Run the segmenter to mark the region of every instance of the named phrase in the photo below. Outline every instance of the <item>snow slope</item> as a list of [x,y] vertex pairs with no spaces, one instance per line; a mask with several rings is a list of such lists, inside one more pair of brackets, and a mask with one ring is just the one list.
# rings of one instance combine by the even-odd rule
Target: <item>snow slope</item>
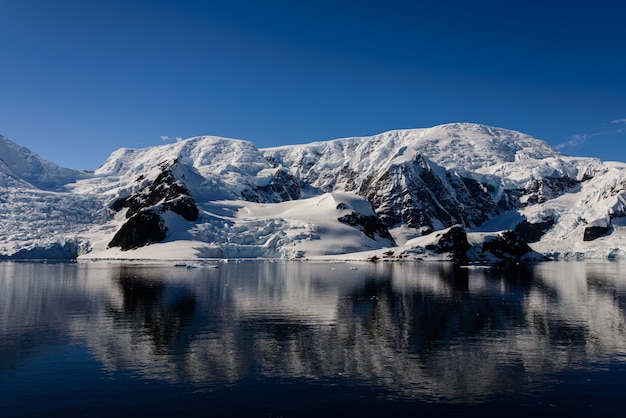
[[158,168],[161,163],[179,159],[183,172],[179,173],[187,177],[187,186],[203,199],[211,200],[216,199],[237,198],[242,191],[251,185],[264,183],[277,170],[271,170],[267,161],[259,151],[251,142],[217,137],[196,137],[184,141],[143,149],[123,148],[114,152],[95,172],[92,178],[79,182],[73,186],[76,193],[89,193],[95,191],[111,194],[127,192],[131,192],[142,184],[132,181],[141,177],[149,177],[151,173],[158,172]]
[[[578,191],[560,196],[539,205],[529,206],[519,211],[522,217],[535,222],[539,222],[546,219],[553,219],[556,225],[537,242],[532,244],[537,250],[549,255],[573,258],[622,258],[626,256],[626,163],[606,163],[606,173],[598,175],[583,183]],[[590,241],[585,240],[585,234],[591,226],[599,229],[600,236]],[[500,226],[511,227],[505,224]]]
[[343,254],[370,248],[380,248],[384,245],[391,246],[392,242],[381,238],[377,240],[364,235],[360,230],[338,220],[343,214],[355,212],[374,215],[369,203],[359,196],[343,193],[329,193],[317,197],[271,204],[231,200],[217,200],[203,204],[199,220],[193,224],[187,223],[178,216],[170,214],[169,225],[178,225],[178,229],[168,236],[168,249],[164,250],[164,244],[155,244],[132,251],[121,251],[115,248],[105,248],[109,238],[105,233],[102,240],[95,241],[94,250],[84,256],[92,259],[113,258],[177,259],[210,258],[300,258],[313,255]]
[[65,168],[60,167],[44,159],[26,148],[19,145],[0,135],[0,187],[5,188],[9,187],[30,188],[37,188],[47,190],[55,189],[63,185],[74,181],[85,176],[85,173]]
[[[488,258],[481,243],[500,239],[502,230],[514,230],[537,251],[555,257],[626,257],[626,164],[564,156],[545,142],[519,132],[475,124],[457,123],[423,129],[397,130],[369,137],[346,138],[308,144],[259,149],[249,141],[206,136],[148,148],[116,150],[94,173],[77,172],[57,166],[0,136],[0,257],[50,257],[178,259],[261,257],[278,258],[345,257],[358,252],[363,259],[390,252],[422,259],[448,259],[446,255],[424,249],[437,247],[439,233],[459,224],[477,259]],[[114,236],[127,243],[128,251],[112,245]]]

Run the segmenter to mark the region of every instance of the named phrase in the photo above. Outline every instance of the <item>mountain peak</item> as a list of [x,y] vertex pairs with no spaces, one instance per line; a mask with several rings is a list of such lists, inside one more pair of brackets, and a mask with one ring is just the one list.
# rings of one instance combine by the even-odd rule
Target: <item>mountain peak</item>
[[81,172],[70,169],[61,167],[41,157],[28,149],[13,142],[0,134],[0,186],[6,187],[11,186],[18,187],[46,189],[55,189],[69,182],[74,181],[82,176]]

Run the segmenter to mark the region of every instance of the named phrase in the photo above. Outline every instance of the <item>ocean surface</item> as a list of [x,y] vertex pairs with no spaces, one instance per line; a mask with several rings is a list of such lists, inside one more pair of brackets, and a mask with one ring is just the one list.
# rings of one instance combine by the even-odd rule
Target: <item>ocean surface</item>
[[511,268],[459,268],[443,263],[362,263],[236,262],[177,266],[173,264],[1,262],[0,267],[0,417],[81,416],[240,416],[259,417],[400,416],[619,416],[626,408],[626,262],[549,262]]

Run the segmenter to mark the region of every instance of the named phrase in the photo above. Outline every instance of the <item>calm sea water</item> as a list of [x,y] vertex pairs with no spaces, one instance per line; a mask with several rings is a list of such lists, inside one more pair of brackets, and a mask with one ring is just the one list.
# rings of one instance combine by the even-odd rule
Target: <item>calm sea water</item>
[[334,416],[531,416],[617,416],[626,408],[626,266],[618,263],[551,262],[511,269],[488,268],[458,269],[446,264],[380,263],[232,263],[192,268],[171,266],[92,263],[56,264],[4,262],[0,264],[0,416],[240,416],[265,417]]

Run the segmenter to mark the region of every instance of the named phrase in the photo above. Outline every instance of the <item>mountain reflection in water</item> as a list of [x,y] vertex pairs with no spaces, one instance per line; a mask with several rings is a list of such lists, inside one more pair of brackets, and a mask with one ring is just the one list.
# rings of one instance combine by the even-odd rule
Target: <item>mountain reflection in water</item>
[[494,397],[538,392],[562,373],[620,363],[626,359],[626,284],[621,263],[545,263],[514,268],[457,268],[447,264],[381,263],[241,263],[220,264],[218,268],[185,268],[157,265],[81,263],[69,264],[0,263],[0,386],[10,381],[6,373],[15,373],[29,359],[44,355],[49,348],[64,345],[84,346],[105,374],[130,373],[137,378],[195,386],[195,390],[210,391],[228,385],[273,379],[287,381],[302,380],[332,384],[339,378],[350,384],[384,389],[386,397],[474,403]]

